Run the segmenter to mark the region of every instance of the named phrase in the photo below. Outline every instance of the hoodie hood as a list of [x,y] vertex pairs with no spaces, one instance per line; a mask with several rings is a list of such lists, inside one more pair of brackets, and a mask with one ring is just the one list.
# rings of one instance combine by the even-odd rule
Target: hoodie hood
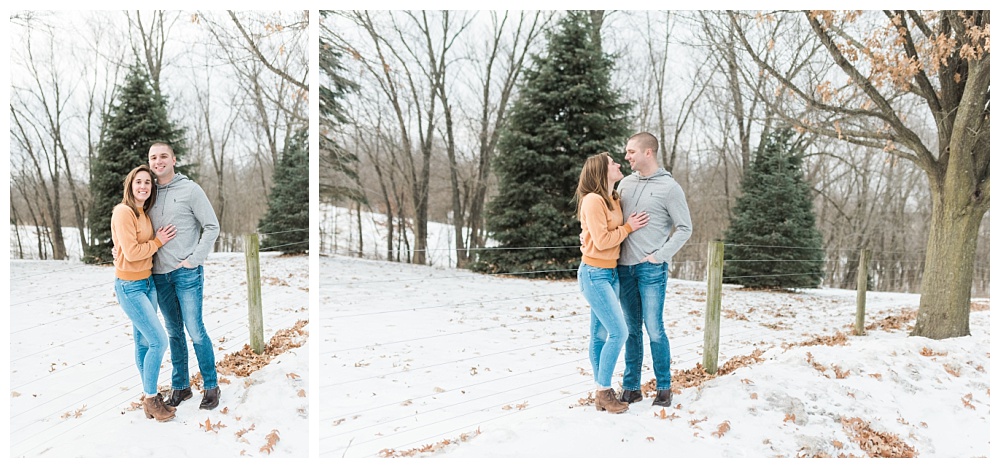
[[162,190],[166,188],[177,187],[181,185],[186,181],[190,181],[190,179],[181,173],[175,173],[172,179],[166,184],[161,185],[158,181],[157,184],[157,189]]

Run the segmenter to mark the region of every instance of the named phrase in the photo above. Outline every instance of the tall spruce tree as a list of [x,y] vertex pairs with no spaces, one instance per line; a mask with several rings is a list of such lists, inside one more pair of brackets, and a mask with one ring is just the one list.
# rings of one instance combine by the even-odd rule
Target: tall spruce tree
[[[132,169],[141,164],[148,164],[148,150],[153,141],[164,141],[170,143],[179,162],[185,151],[182,129],[174,125],[168,118],[166,98],[155,94],[149,84],[149,77],[140,65],[132,65],[118,96],[118,104],[113,104],[105,118],[104,135],[92,168],[90,190],[92,199],[88,220],[91,241],[84,254],[84,261],[90,263],[111,261],[111,238],[110,223],[113,207],[122,201],[125,177]],[[177,167],[179,173],[183,167]]]
[[[600,152],[619,153],[628,135],[627,107],[611,84],[612,59],[603,52],[587,13],[570,11],[560,20],[555,31],[548,34],[547,52],[544,56],[533,56],[533,65],[526,69],[518,98],[513,104],[507,126],[502,130],[493,167],[499,182],[499,191],[487,207],[486,228],[499,247],[484,250],[473,268],[480,271],[505,272],[572,270],[579,265],[579,222],[576,216],[575,190],[584,159]],[[534,276],[562,277],[573,276],[570,271],[540,274]]]
[[274,171],[272,188],[268,198],[268,211],[258,224],[258,229],[263,235],[261,250],[275,250],[287,253],[305,253],[309,247],[309,164],[307,130],[302,128],[294,134],[284,149],[282,157]]
[[[357,91],[359,87],[356,83],[346,78],[344,69],[341,63],[341,54],[333,48],[326,36],[331,33],[325,24],[321,22],[321,34],[319,38],[319,47],[318,64],[323,80],[319,87],[319,137],[320,179],[319,187],[320,197],[327,201],[349,200],[362,202],[366,200],[355,168],[358,161],[357,156],[343,148],[329,135],[336,127],[349,121],[340,102],[348,92]],[[333,12],[323,9],[319,14],[324,18]]]
[[811,189],[803,179],[802,162],[803,149],[794,147],[791,141],[793,134],[791,129],[783,128],[764,136],[764,141],[742,182],[742,194],[737,200],[731,224],[725,234],[724,277],[729,277],[725,282],[738,284],[752,288],[813,288],[818,286],[823,276],[823,261],[822,238],[817,228],[811,198]]

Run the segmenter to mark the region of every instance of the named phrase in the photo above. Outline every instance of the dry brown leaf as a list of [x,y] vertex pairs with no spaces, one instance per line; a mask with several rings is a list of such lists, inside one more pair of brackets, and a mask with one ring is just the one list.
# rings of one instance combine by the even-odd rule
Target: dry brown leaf
[[692,427],[695,427],[702,422],[707,421],[708,417],[707,416],[699,420],[690,420],[689,423]]
[[247,433],[254,430],[255,428],[255,424],[251,424],[251,426],[247,428],[241,429],[236,432],[236,437],[241,437]]
[[338,426],[339,425],[345,421],[345,418],[343,418],[333,421],[332,425],[334,426]]
[[972,395],[973,394],[969,393],[962,398],[963,405],[968,408],[975,410],[976,408],[975,406],[971,404],[972,399]]
[[655,438],[651,436],[649,436],[645,439],[650,442],[656,441],[655,440]]
[[299,389],[297,393],[297,396],[304,398],[306,397],[306,393],[304,389]]
[[843,443],[838,440],[834,440],[833,439],[832,444],[836,449],[843,449],[844,445]]
[[291,373],[287,373],[286,376],[287,378],[292,379],[297,379],[301,377],[297,374],[293,372]]
[[199,423],[199,427],[203,427],[205,430],[205,432],[218,432],[219,428],[227,427],[223,423],[219,422],[214,424],[210,421],[210,418],[206,418],[206,421],[203,423]]
[[719,438],[720,438],[726,433],[730,430],[731,426],[728,420],[718,425],[718,430],[711,433]]
[[785,417],[783,421],[784,422],[788,422],[790,421],[794,423],[796,421],[796,417],[795,414],[786,413]]
[[272,430],[266,437],[265,435],[266,444],[260,448],[259,452],[264,453],[270,454],[274,449],[275,444],[280,440],[277,430]]
[[946,372],[956,377],[960,377],[960,373],[959,369],[948,364],[944,364],[943,366]]
[[754,393],[751,393],[750,397],[752,400],[756,400],[758,399],[758,395],[755,391]]
[[228,405],[221,410],[220,411],[221,414],[226,415],[228,414],[229,410]]

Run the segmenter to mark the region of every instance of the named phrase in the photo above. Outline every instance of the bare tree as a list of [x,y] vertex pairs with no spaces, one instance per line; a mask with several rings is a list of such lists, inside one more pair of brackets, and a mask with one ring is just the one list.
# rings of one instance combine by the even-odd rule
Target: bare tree
[[[339,47],[360,62],[367,75],[390,105],[397,124],[405,169],[404,174],[412,190],[411,202],[414,208],[414,263],[426,264],[427,231],[430,163],[434,145],[435,129],[439,120],[437,82],[441,78],[434,65],[448,61],[447,52],[462,28],[450,29],[449,12],[442,12],[440,43],[425,43],[423,37],[410,38],[406,36],[408,29],[398,22],[396,13],[388,12],[382,15],[388,24],[377,23],[369,11],[352,11],[339,14],[360,28],[364,36],[352,42],[336,32],[331,39],[335,46]],[[406,24],[430,32],[430,21],[425,11],[421,14],[404,13]]]
[[166,12],[161,10],[153,11],[148,22],[144,19],[141,12],[137,10],[133,12],[125,12],[128,22],[134,56],[142,61],[149,74],[151,87],[157,96],[161,96],[161,75],[166,65],[165,58],[165,51],[167,47],[169,32],[180,16],[180,12]]
[[[506,125],[509,106],[515,94],[515,88],[529,52],[552,17],[551,13],[533,12],[519,12],[515,23],[508,26],[510,13],[505,11],[502,15],[491,11],[490,18],[491,35],[479,60],[478,89],[482,91],[478,104],[479,114],[475,121],[477,133],[475,165],[476,170],[469,189],[472,194],[466,205],[468,213],[468,239],[465,243],[471,248],[485,247],[486,235],[483,216],[488,185],[490,179],[492,159],[495,153],[501,129]],[[460,265],[470,258],[469,252],[458,251]]]
[[[62,232],[62,225],[59,198],[60,179],[59,158],[48,150],[44,144],[39,144],[44,138],[37,122],[35,122],[23,111],[16,110],[11,103],[11,115],[14,124],[11,129],[11,135],[18,146],[30,160],[31,164],[32,175],[35,179],[35,188],[41,192],[33,198],[25,196],[27,200],[40,200],[45,209],[46,219],[45,225],[49,228],[49,238],[52,249],[53,259],[62,260],[66,258],[66,252],[65,243]],[[46,173],[42,173],[44,165]]]
[[[886,11],[881,22],[871,14],[820,12],[806,12],[803,16],[816,38],[845,77],[806,82],[789,78],[748,42],[739,14],[729,13],[741,44],[765,72],[776,79],[784,89],[807,105],[814,115],[789,119],[802,129],[858,145],[881,149],[893,157],[911,161],[926,174],[933,203],[917,322],[913,334],[937,339],[968,335],[970,298],[976,242],[982,218],[989,207],[989,11],[946,11],[927,13],[912,11]],[[937,131],[928,142],[917,131],[921,122],[909,104],[919,102]]]

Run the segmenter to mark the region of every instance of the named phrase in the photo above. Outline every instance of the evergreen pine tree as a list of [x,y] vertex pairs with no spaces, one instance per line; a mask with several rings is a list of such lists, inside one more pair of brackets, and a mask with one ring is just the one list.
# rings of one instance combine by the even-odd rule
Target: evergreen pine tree
[[[343,199],[363,202],[366,198],[361,190],[358,176],[355,166],[358,162],[357,156],[341,147],[330,135],[334,128],[348,121],[340,102],[348,92],[358,90],[358,85],[345,77],[340,55],[324,35],[329,32],[325,26],[321,26],[323,33],[319,39],[320,44],[318,60],[322,81],[319,87],[319,138],[320,178],[319,189],[321,198],[328,201],[335,201]],[[322,9],[319,14],[324,18],[332,12]]]
[[261,250],[277,250],[287,253],[305,253],[309,247],[309,163],[307,133],[306,129],[301,129],[295,133],[286,146],[278,165],[274,171],[272,188],[268,198],[268,211],[258,224],[258,230],[263,236]]
[[[626,116],[628,106],[611,86],[612,59],[603,53],[592,32],[593,27],[586,13],[569,11],[548,36],[547,52],[544,57],[533,56],[533,66],[526,68],[518,99],[513,104],[507,126],[502,130],[493,166],[499,182],[498,193],[487,206],[486,228],[500,248],[484,250],[473,268],[480,271],[510,272],[575,269],[579,263],[579,222],[576,216],[575,191],[584,159],[600,152],[619,153],[628,135]],[[570,271],[543,276],[573,276]]]
[[742,184],[742,194],[737,200],[731,224],[725,233],[724,274],[727,283],[733,283],[752,288],[813,288],[818,286],[823,276],[823,261],[822,238],[817,228],[811,198],[811,190],[802,177],[802,149],[791,145],[793,130],[785,128],[763,136],[765,141],[745,175]]
[[170,143],[179,161],[185,150],[182,130],[169,121],[165,97],[155,95],[149,84],[149,78],[140,65],[132,65],[120,91],[117,104],[113,104],[105,118],[105,127],[101,145],[91,169],[90,193],[92,198],[88,219],[91,241],[84,254],[84,261],[90,263],[106,262],[111,260],[111,239],[110,222],[113,209],[123,199],[124,179],[131,170],[140,164],[148,164],[148,150],[153,141],[164,141]]

